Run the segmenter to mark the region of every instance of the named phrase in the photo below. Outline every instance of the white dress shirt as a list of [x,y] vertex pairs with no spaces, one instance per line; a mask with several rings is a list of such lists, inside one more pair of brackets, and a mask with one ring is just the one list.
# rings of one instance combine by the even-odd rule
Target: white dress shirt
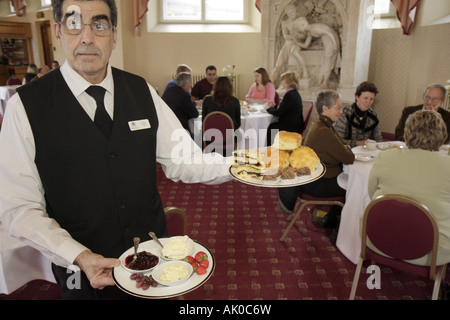
[[[74,240],[66,230],[62,229],[56,221],[48,217],[43,188],[35,162],[35,146],[33,134],[25,109],[19,95],[15,94],[8,102],[0,136],[0,148],[2,155],[0,159],[0,220],[10,234],[40,251],[54,263],[67,268],[82,251],[89,249],[82,244]],[[150,90],[155,106],[159,122],[159,128],[157,134],[157,142],[156,161],[160,163],[167,178],[186,183],[197,183],[216,184],[231,180],[228,170],[230,161],[216,154],[203,154],[201,150],[182,127],[177,118],[172,111],[158,95],[154,89],[149,85]],[[65,62],[60,69],[63,76],[71,91],[90,118],[94,119],[96,104],[94,99],[88,95],[85,91],[91,84],[83,78]],[[107,76],[99,85],[106,89],[105,100],[105,107],[112,119],[114,107],[114,83],[110,65],[107,70]]]

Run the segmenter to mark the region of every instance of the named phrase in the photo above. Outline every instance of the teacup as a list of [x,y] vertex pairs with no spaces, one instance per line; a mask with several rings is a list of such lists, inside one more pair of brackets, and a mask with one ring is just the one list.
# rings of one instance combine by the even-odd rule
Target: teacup
[[366,139],[365,146],[368,148],[366,149],[375,150],[377,148],[377,144],[376,141],[370,140],[371,139],[367,140]]

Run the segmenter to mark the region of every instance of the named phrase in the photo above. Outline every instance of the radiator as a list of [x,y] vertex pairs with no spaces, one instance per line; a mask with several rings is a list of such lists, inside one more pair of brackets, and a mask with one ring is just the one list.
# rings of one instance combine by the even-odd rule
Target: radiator
[[415,101],[417,105],[422,104],[423,104],[423,95],[425,91],[425,88],[419,87],[416,90],[416,99]]
[[[233,84],[233,93],[235,97],[238,97],[238,92],[239,84],[238,86],[239,80],[239,75],[237,74],[236,73],[235,78],[232,84]],[[192,74],[192,82],[194,86],[196,83],[204,78],[205,78],[205,74]],[[175,78],[177,76],[172,74],[171,79]]]
[[446,88],[447,90],[446,95],[446,99],[444,103],[444,107],[443,108],[450,111],[450,80],[447,80],[447,84]]

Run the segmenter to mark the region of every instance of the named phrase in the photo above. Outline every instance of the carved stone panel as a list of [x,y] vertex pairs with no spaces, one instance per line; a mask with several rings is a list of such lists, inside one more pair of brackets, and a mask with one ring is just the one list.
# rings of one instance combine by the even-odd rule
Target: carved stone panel
[[303,97],[313,100],[318,92],[325,89],[333,89],[341,93],[343,100],[350,102],[354,100],[354,90],[360,82],[367,80],[370,56],[370,51],[372,31],[368,25],[367,21],[370,17],[373,0],[262,0],[262,62],[269,72],[272,81],[278,87],[281,74],[287,71],[296,71],[300,77],[300,89]]

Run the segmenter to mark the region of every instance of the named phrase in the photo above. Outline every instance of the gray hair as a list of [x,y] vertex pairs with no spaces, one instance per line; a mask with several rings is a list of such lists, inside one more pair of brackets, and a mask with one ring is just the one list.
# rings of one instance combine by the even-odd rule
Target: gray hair
[[186,72],[181,72],[176,76],[175,83],[176,86],[181,87],[185,84],[190,81],[192,77],[190,73]]
[[443,100],[443,102],[446,98],[446,88],[440,84],[434,83],[429,85],[428,85],[424,92],[424,96],[426,95],[427,91],[431,88],[436,88],[441,90],[442,92],[442,96],[441,100]]
[[325,106],[329,108],[333,107],[337,102],[339,98],[340,100],[340,95],[335,91],[330,90],[328,91],[324,91],[319,93],[317,97],[316,104],[316,109],[319,115],[322,114],[323,110],[322,107]]

